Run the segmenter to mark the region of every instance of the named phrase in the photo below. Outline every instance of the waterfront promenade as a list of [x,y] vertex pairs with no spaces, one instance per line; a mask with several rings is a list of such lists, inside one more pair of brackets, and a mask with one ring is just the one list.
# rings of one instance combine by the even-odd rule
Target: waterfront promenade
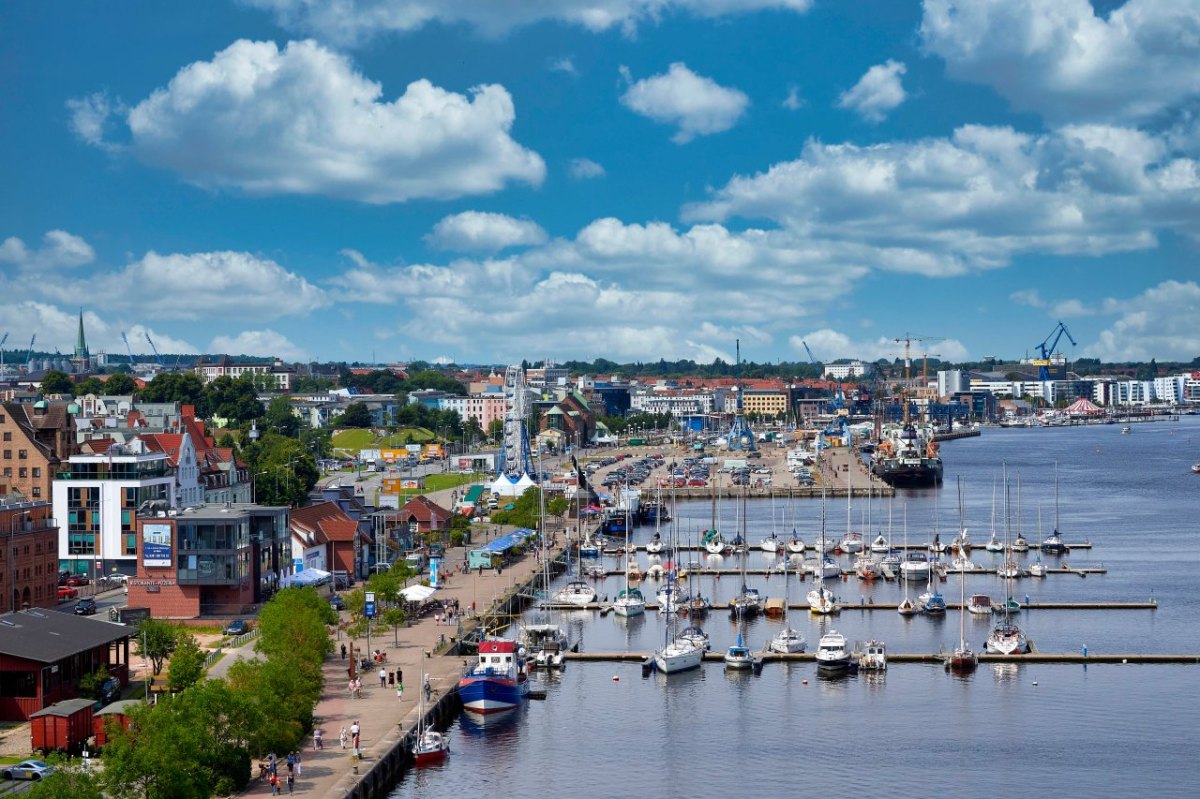
[[[464,662],[475,657],[445,657],[435,654],[440,643],[458,635],[458,626],[437,625],[433,616],[413,620],[411,625],[371,636],[369,648],[365,636],[352,640],[357,653],[369,653],[377,648],[386,652],[386,670],[401,670],[405,688],[403,699],[398,702],[394,685],[380,686],[377,667],[362,674],[361,699],[351,699],[348,688],[350,660],[340,658],[341,643],[351,644],[345,633],[334,637],[334,653],[324,664],[325,685],[315,713],[324,741],[324,750],[314,750],[311,738],[304,743],[301,774],[296,778],[295,794],[336,798],[346,795],[358,779],[417,723],[418,695],[423,675],[428,673],[435,700],[457,684]],[[465,618],[474,602],[478,617],[541,570],[541,564],[533,551],[503,569],[498,576],[493,569],[463,574],[459,568],[465,561],[467,548],[455,547],[446,554],[450,580],[434,595],[440,600],[457,600]],[[341,749],[338,732],[344,725],[347,731],[356,719],[361,727],[362,762],[354,761],[351,748]],[[269,783],[257,780],[257,759],[251,763],[255,777],[241,796],[270,795]],[[463,618],[464,629],[473,625],[475,619]],[[564,537],[558,533],[560,548]]]

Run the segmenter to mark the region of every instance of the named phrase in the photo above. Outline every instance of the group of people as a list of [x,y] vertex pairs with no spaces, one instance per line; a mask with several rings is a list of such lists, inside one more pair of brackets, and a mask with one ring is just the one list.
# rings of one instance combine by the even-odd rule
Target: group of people
[[281,776],[278,771],[279,763],[274,752],[269,753],[266,766],[267,779],[271,787],[272,796],[281,794],[285,784],[289,793],[294,792],[295,780],[302,772],[301,755],[299,751],[293,751],[286,756],[286,776]]
[[454,626],[458,621],[461,615],[459,600],[455,599],[451,599],[442,601],[440,610],[435,611],[434,616],[435,622],[435,626],[441,626],[443,623],[448,626]]

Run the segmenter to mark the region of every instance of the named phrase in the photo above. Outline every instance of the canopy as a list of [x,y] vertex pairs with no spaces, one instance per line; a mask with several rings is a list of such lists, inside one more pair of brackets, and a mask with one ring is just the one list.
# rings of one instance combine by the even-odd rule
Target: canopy
[[434,594],[436,590],[432,587],[418,584],[403,589],[400,593],[403,598],[408,601],[418,602],[426,600]]
[[1098,415],[1104,413],[1103,409],[1097,406],[1086,398],[1081,398],[1066,408],[1065,413],[1069,415]]
[[285,587],[317,585],[328,580],[331,576],[330,572],[315,568],[309,568],[283,578],[282,583]]
[[515,481],[506,475],[501,474],[491,485],[491,493],[501,496],[514,497],[519,496],[527,490],[535,485],[532,479],[527,474],[523,474]]
[[477,551],[500,553],[504,552],[513,547],[523,543],[528,539],[537,534],[533,530],[526,528],[519,528],[513,532],[504,536],[497,538],[481,547],[477,548]]

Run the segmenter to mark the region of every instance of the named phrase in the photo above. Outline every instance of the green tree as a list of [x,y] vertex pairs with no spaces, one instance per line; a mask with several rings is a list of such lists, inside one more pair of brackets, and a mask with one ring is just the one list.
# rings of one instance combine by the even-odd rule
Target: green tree
[[298,653],[319,662],[334,649],[325,625],[337,624],[337,616],[327,600],[319,595],[315,589],[294,587],[279,591],[260,613],[258,621],[259,634],[256,643],[256,650],[271,658]]
[[171,656],[168,668],[168,687],[173,692],[180,692],[197,683],[203,675],[206,654],[198,645],[195,638],[191,634],[179,633],[175,651]]
[[491,513],[491,519],[495,523],[535,529],[539,526],[541,508],[539,504],[540,489],[531,486],[519,497],[514,501],[512,510],[501,510]]
[[61,371],[55,370],[48,370],[44,375],[40,383],[41,392],[46,395],[55,394],[73,394],[74,389],[74,385],[68,375]]
[[105,682],[109,676],[108,672],[102,667],[101,667],[90,673],[85,675],[80,679],[79,686],[80,693],[90,698],[99,699]]
[[268,404],[265,413],[265,422],[267,429],[288,437],[295,438],[299,431],[300,423],[299,419],[293,412],[290,399],[286,396],[274,397]]
[[352,402],[347,407],[345,411],[334,423],[334,427],[363,428],[367,428],[371,427],[372,423],[370,412],[365,404],[361,402]]
[[503,434],[504,430],[504,421],[500,419],[494,419],[488,424],[487,435],[489,441],[498,441]]
[[569,501],[562,494],[557,494],[546,501],[546,512],[551,515],[556,517],[561,520],[565,515],[569,509]]
[[137,654],[150,659],[153,669],[153,675],[161,674],[164,662],[174,651],[177,644],[178,638],[176,629],[165,621],[147,618],[138,625],[138,634],[135,640]]
[[42,780],[33,783],[24,795],[28,799],[104,799],[101,782],[96,774],[78,769],[59,767],[54,773]]
[[85,396],[90,394],[99,396],[106,394],[105,382],[95,377],[88,377],[74,386],[73,391],[75,397]]
[[242,452],[255,476],[255,494],[257,501],[263,504],[299,506],[303,504],[319,477],[312,451],[306,449],[305,445],[296,439],[286,437],[269,430],[257,442],[246,447]]
[[236,380],[226,376],[218,377],[205,387],[205,395],[210,415],[235,422],[247,422],[260,418],[263,413],[263,407],[257,398],[257,391],[253,381],[246,374]]
[[110,396],[117,396],[132,395],[139,391],[135,380],[127,374],[118,372],[111,375],[104,383],[104,393]]
[[201,378],[193,372],[164,372],[159,374],[139,392],[139,398],[144,402],[177,402],[194,406],[197,417],[208,418],[210,414],[205,386]]

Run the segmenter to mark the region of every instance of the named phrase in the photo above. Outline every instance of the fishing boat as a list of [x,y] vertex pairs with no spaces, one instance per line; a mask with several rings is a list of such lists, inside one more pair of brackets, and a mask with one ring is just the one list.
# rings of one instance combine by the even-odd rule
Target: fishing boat
[[458,692],[465,709],[474,713],[487,714],[517,707],[527,698],[529,687],[524,660],[518,656],[516,642],[504,639],[483,639],[478,646],[477,663],[467,669],[458,683]]
[[990,596],[983,594],[975,594],[971,596],[967,606],[967,611],[973,615],[990,616],[992,612],[992,602]]
[[858,666],[861,671],[885,671],[887,667],[887,653],[886,646],[882,641],[870,640],[865,643],[862,650],[858,655]]
[[819,673],[834,674],[846,672],[849,668],[851,658],[845,637],[836,631],[832,629],[820,638],[815,658]]
[[753,655],[749,647],[744,646],[743,641],[743,636],[739,634],[736,644],[729,646],[724,655],[724,660],[725,668],[731,670],[742,670],[751,668],[754,663]]
[[806,646],[806,641],[803,635],[788,624],[790,585],[787,572],[787,564],[785,560],[784,575],[785,593],[783,603],[782,602],[784,627],[772,637],[767,647],[772,651],[784,654],[803,652]]
[[596,601],[598,593],[587,583],[581,580],[569,581],[568,584],[553,595],[553,601],[562,604],[568,604],[580,606],[585,606]]
[[[1012,594],[1011,577],[1006,577],[1005,582],[1008,599],[1002,606],[1003,620],[996,624],[985,643],[985,652],[1004,655],[1023,654],[1029,652],[1029,644],[1025,633],[1011,619],[1012,611]],[[1005,469],[1004,489],[1005,493],[1005,537],[1007,542],[1010,529],[1010,515],[1008,511],[1008,486]]]
[[[424,701],[424,690],[418,690],[418,716],[412,753],[415,766],[423,766],[433,764],[444,760],[449,754],[449,739],[447,735],[436,730],[427,722]],[[428,683],[430,676],[426,673],[423,677],[423,685]]]

